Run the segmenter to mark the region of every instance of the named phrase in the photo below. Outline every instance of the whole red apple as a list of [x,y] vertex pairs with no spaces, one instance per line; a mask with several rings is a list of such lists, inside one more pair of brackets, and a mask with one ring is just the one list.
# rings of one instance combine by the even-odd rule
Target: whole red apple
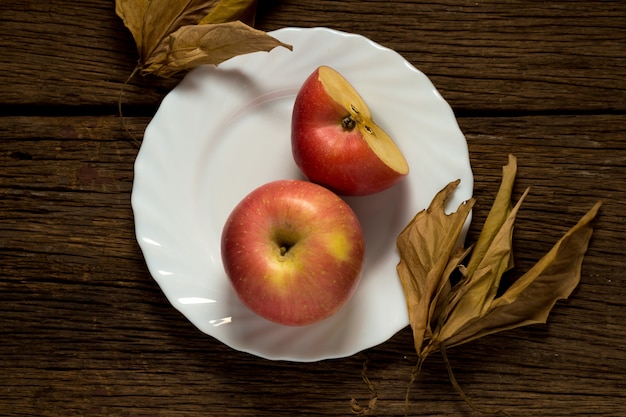
[[292,116],[291,137],[292,149],[295,162],[308,179],[324,186],[341,195],[366,195],[378,192],[390,187],[408,174],[409,169],[406,160],[391,138],[373,121],[369,108],[353,86],[338,72],[328,66],[320,66],[308,77],[301,87],[296,97]]
[[222,233],[221,252],[224,268],[237,294],[244,304],[259,315],[276,323],[295,326],[311,324],[331,316],[351,297],[359,281],[364,257],[365,244],[360,222],[348,204],[328,189],[307,181],[297,180],[278,180],[259,187],[246,196],[234,209],[227,220]]

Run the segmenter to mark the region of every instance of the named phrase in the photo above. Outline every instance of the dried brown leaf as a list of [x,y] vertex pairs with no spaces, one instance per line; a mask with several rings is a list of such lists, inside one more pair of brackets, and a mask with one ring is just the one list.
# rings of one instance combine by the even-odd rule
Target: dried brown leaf
[[478,263],[474,274],[468,275],[462,283],[452,295],[447,305],[442,313],[445,323],[439,330],[437,338],[441,343],[456,333],[468,323],[479,319],[485,315],[497,293],[502,275],[508,270],[512,253],[513,227],[517,213],[529,190],[526,191],[498,229],[493,229],[494,236],[490,238],[489,246],[485,249],[482,257]]
[[142,50],[144,42],[144,33],[143,29],[144,25],[144,18],[151,0],[116,0],[116,13],[122,20],[133,36],[139,54],[142,55]]
[[464,249],[460,247],[456,249],[443,273],[439,283],[439,287],[436,293],[430,308],[429,319],[433,320],[437,320],[437,323],[430,323],[433,328],[444,318],[443,310],[447,308],[452,290],[451,280],[449,278],[457,269],[462,268],[462,262],[472,250],[472,246],[469,247]]
[[203,19],[199,21],[200,25],[213,23],[214,24],[238,20],[239,20],[251,26],[254,22],[256,4],[256,0],[232,0],[228,1],[219,1],[215,6]]
[[139,66],[143,74],[152,73],[163,77],[167,77],[202,64],[218,64],[237,55],[259,51],[268,51],[278,46],[291,47],[266,34],[247,25],[242,21],[252,22],[256,0],[116,0],[116,12],[133,35],[139,55]]
[[181,71],[188,70],[203,64],[211,64],[216,65],[238,55],[265,50],[270,50],[277,45],[276,40],[263,32],[252,28],[239,21],[206,25],[184,26],[169,36],[157,51],[145,63],[144,71],[156,74],[163,77],[169,77]]
[[[474,203],[473,199],[459,207],[457,212],[447,215],[444,210],[445,201],[459,182],[451,183],[435,196],[429,208],[417,214],[400,234],[397,241],[400,258],[397,270],[405,292],[415,347],[421,362],[432,352],[471,341],[482,336],[534,323],[544,323],[557,300],[567,298],[579,283],[582,263],[592,232],[591,222],[596,216],[602,203],[597,203],[542,259],[499,297],[502,275],[512,267],[513,231],[517,214],[527,193],[528,188],[513,208],[511,197],[517,166],[515,156],[509,155],[509,162],[503,169],[502,184],[472,252],[467,268],[460,265],[470,251],[456,246],[461,228]],[[449,278],[457,268],[464,277],[453,288]]]
[[[503,224],[509,216],[512,209],[511,196],[514,183],[517,171],[517,158],[513,155],[509,155],[508,160],[508,164],[502,168],[502,178],[499,190],[495,198],[487,218],[482,228],[478,239],[476,243],[466,270],[466,275],[472,275],[477,268],[484,257],[493,240]],[[509,266],[512,267],[512,260]]]
[[473,199],[461,204],[456,212],[446,215],[445,208],[446,202],[449,196],[456,188],[460,181],[458,180],[449,184],[436,195],[428,208],[418,213],[399,235],[397,245],[401,259],[397,269],[405,294],[408,308],[410,325],[413,331],[415,348],[419,352],[425,339],[431,336],[431,303],[436,303],[435,296],[442,291],[440,280],[447,268],[451,257],[455,254],[456,244],[466,219],[471,210],[474,203]]
[[116,11],[134,37],[141,59],[147,59],[166,37],[184,25],[195,25],[203,18],[218,4],[220,0],[116,0]]
[[593,231],[591,223],[598,213],[602,203],[598,202],[554,245],[552,249],[527,272],[521,277],[501,296],[495,299],[487,312],[481,319],[468,324],[465,328],[459,330],[447,340],[441,340],[449,347],[465,343],[480,337],[498,332],[532,324],[546,323],[549,314],[555,304],[558,300],[568,298],[577,286],[580,280],[583,258]]

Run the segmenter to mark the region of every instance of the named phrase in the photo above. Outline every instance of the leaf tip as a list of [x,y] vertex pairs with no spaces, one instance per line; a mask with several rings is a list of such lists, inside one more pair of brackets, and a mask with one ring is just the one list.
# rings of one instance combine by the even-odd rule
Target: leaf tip
[[513,154],[509,154],[508,157],[508,163],[511,164],[517,164],[517,157]]
[[603,204],[603,201],[600,200],[596,202],[590,211],[590,213],[593,213],[594,218]]

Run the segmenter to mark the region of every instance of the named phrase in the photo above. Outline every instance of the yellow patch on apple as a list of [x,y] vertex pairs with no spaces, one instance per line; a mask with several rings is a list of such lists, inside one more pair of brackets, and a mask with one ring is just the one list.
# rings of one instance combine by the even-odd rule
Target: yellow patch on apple
[[345,234],[341,232],[336,231],[331,233],[327,236],[327,247],[329,252],[338,260],[343,261],[347,260],[351,252],[351,245],[347,238]]

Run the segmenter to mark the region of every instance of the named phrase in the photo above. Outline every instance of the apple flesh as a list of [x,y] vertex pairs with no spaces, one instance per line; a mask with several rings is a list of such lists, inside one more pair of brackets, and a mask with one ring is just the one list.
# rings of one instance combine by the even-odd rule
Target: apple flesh
[[307,181],[297,180],[278,180],[259,187],[246,196],[231,213],[224,226],[221,242],[221,254],[225,271],[241,301],[253,311],[264,318],[280,324],[298,326],[315,323],[332,315],[350,299],[358,284],[361,274],[365,247],[364,238],[359,220],[348,204],[328,189]]
[[390,187],[408,174],[409,168],[404,156],[390,137],[373,121],[369,108],[353,86],[338,71],[326,66],[320,66],[308,77],[301,87],[296,97],[292,115],[291,138],[293,156],[296,163],[306,177],[313,182],[320,184],[341,195],[366,195],[379,192]]

